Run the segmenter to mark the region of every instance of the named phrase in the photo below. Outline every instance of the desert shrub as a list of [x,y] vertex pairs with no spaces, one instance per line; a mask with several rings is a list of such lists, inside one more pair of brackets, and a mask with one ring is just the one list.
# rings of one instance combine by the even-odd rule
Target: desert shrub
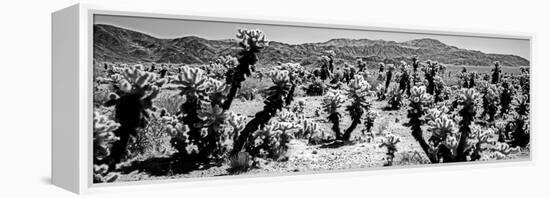
[[230,167],[228,171],[231,173],[240,173],[248,171],[252,166],[253,161],[251,156],[246,152],[240,152],[236,155],[230,156],[229,159],[229,167]]
[[257,94],[259,94],[258,90],[254,86],[250,86],[250,84],[244,83],[242,87],[239,90],[237,96],[236,94],[236,98],[239,98],[246,101],[250,101],[255,100],[259,95]]
[[161,92],[153,101],[154,106],[160,109],[164,109],[170,114],[174,115],[178,113],[180,109],[179,109],[183,100],[184,100],[182,96],[178,95],[162,94]]
[[324,94],[328,88],[327,87],[321,80],[317,79],[316,80],[308,84],[307,86],[301,88],[306,92],[307,97],[308,96],[320,96]]
[[289,107],[289,109],[291,112],[295,112],[298,115],[303,115],[307,104],[306,105],[306,101],[302,99],[298,100]]
[[176,119],[171,116],[166,109],[159,109],[158,112],[154,112],[150,114],[151,117],[149,121],[147,126],[142,129],[138,130],[138,134],[135,138],[134,143],[129,145],[129,150],[133,151],[137,154],[152,156],[167,156],[173,153],[173,149],[170,145],[170,141],[171,137],[167,130],[171,129],[171,122]]

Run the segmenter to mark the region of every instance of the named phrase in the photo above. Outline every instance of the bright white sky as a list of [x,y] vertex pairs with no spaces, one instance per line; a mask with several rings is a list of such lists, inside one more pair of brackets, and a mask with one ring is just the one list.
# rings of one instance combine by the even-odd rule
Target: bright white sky
[[383,40],[401,42],[415,39],[428,38],[436,39],[446,44],[466,49],[481,51],[487,53],[510,54],[517,55],[529,60],[530,58],[530,45],[529,40],[521,39],[495,38],[463,36],[457,36],[425,34],[390,32],[373,31],[320,28],[270,25],[204,21],[193,21],[187,20],[119,16],[100,15],[95,15],[94,24],[108,24],[144,33],[159,38],[174,38],[188,36],[196,36],[207,39],[215,40],[235,38],[236,30],[240,28],[248,28],[261,29],[266,35],[269,40],[292,44],[323,42],[336,38]]

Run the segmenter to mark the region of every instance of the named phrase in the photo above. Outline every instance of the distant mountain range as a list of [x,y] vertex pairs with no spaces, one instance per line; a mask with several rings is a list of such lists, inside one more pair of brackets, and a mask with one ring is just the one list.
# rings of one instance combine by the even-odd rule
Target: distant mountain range
[[[341,38],[317,43],[289,44],[273,41],[259,54],[260,63],[291,62],[299,62],[305,65],[313,63],[328,50],[334,50],[337,60],[353,62],[359,57],[368,62],[377,62],[396,63],[416,55],[422,60],[434,60],[442,63],[460,65],[485,66],[492,65],[493,61],[498,61],[505,66],[529,66],[529,61],[519,56],[499,54],[489,54],[473,50],[462,49],[447,45],[437,40],[428,38],[412,40],[404,42],[362,39],[350,39]],[[200,37],[192,36],[170,39],[160,39],[146,34],[109,25],[95,24],[94,29],[94,60],[99,61],[122,62],[148,62],[169,63],[206,64],[222,55],[235,55],[240,50],[235,39],[217,40],[208,40]]]

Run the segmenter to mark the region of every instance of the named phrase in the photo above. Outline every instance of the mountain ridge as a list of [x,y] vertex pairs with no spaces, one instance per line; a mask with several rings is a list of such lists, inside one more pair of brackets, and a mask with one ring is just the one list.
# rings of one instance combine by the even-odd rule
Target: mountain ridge
[[[416,55],[422,60],[432,60],[447,64],[482,66],[489,66],[495,61],[500,61],[503,66],[528,66],[531,62],[516,55],[485,53],[480,51],[463,49],[445,44],[438,40],[429,38],[416,39],[402,42],[379,40],[335,38],[324,42],[297,44],[289,44],[281,42],[273,41],[259,54],[260,64],[272,64],[276,62],[299,62],[303,64],[313,64],[319,56],[324,55],[326,51],[331,50],[335,52],[337,60],[351,62],[359,58],[371,63],[379,62],[396,63]],[[196,36],[189,36],[170,39],[153,37],[144,33],[104,24],[95,24],[93,28],[94,32],[94,60],[99,61],[122,62],[146,62],[169,63],[198,64],[206,64],[223,55],[236,55],[239,50],[237,39],[210,40]]]

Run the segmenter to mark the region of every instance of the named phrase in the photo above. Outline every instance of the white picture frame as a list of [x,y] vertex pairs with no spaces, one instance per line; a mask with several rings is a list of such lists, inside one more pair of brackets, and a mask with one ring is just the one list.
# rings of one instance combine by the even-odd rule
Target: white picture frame
[[[210,185],[224,185],[227,180],[237,184],[248,183],[278,181],[284,181],[288,179],[312,179],[334,177],[335,175],[340,177],[375,174],[383,170],[382,174],[393,173],[401,173],[405,171],[421,171],[463,169],[467,167],[486,167],[528,165],[534,163],[534,150],[530,151],[529,159],[523,160],[509,160],[501,162],[472,162],[456,164],[439,164],[391,168],[350,169],[343,171],[324,171],[320,174],[310,173],[282,174],[286,177],[270,175],[217,177],[213,178],[201,178],[153,181],[144,181],[118,184],[92,184],[92,177],[92,87],[93,71],[91,66],[93,61],[93,16],[98,14],[143,17],[216,21],[223,22],[234,22],[330,28],[378,31],[392,31],[397,32],[472,36],[498,38],[525,39],[530,41],[531,55],[530,59],[532,68],[534,63],[532,50],[534,39],[534,34],[518,33],[502,33],[484,32],[475,33],[456,30],[424,30],[411,27],[402,28],[390,27],[374,27],[344,24],[325,24],[318,21],[308,21],[300,22],[262,17],[238,16],[237,17],[213,13],[198,13],[174,11],[166,11],[132,10],[116,8],[110,8],[95,5],[79,4],[52,13],[52,184],[78,194],[138,189],[176,188]],[[529,125],[533,126],[534,117],[531,112]],[[535,138],[535,133],[531,131],[531,140]],[[533,149],[534,141],[530,141]]]

